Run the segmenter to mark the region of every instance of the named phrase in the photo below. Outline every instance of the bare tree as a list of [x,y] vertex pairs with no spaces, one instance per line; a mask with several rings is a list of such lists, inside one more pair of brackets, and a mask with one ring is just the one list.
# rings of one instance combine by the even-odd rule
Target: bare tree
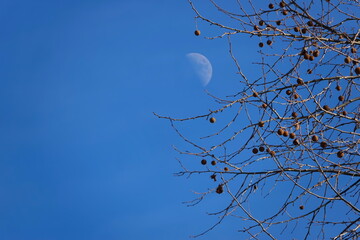
[[[191,203],[198,204],[210,194],[227,194],[225,207],[215,214],[219,217],[217,222],[198,237],[213,229],[227,217],[239,218],[239,232],[246,235],[251,239],[287,239],[291,236],[298,239],[357,239],[360,235],[360,214],[359,199],[360,195],[359,144],[360,109],[359,104],[360,62],[358,54],[360,43],[360,2],[356,0],[276,1],[232,0],[235,7],[228,9],[213,0],[205,1],[217,10],[225,21],[220,23],[214,15],[208,16],[193,1],[187,0],[196,15],[195,20],[216,27],[220,34],[205,37],[209,39],[222,38],[228,42],[230,56],[233,60],[242,87],[227,97],[211,97],[219,104],[217,109],[187,118],[157,117],[168,119],[175,130],[188,145],[186,150],[175,149],[181,154],[181,171],[178,176],[200,174],[217,182],[216,187],[200,195]],[[259,69],[257,77],[245,74],[232,47],[237,43],[233,39],[240,35],[248,35],[258,42],[258,48],[253,50],[260,60],[254,63]],[[178,129],[181,124],[206,119],[212,127],[218,127],[216,119],[231,115],[230,119],[225,125],[199,139],[190,139]],[[272,203],[269,211],[256,211],[249,203],[255,200],[263,206]],[[199,162],[197,169],[189,169],[183,160],[187,158],[197,158]],[[205,34],[197,28],[194,34],[201,37]]]

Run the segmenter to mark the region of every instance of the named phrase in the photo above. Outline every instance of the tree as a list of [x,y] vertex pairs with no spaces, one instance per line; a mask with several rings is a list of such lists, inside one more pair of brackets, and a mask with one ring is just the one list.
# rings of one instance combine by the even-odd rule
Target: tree
[[[206,1],[226,18],[226,23],[214,20],[216,16],[208,16],[199,9],[192,0],[187,0],[196,15],[196,19],[217,28],[219,35],[206,37],[210,39],[223,38],[228,41],[230,55],[234,62],[242,87],[227,97],[212,97],[220,106],[206,113],[186,118],[160,117],[170,120],[171,125],[188,146],[186,150],[175,149],[184,156],[195,157],[199,160],[198,169],[188,169],[180,159],[182,170],[177,175],[200,174],[217,181],[218,185],[193,201],[196,205],[210,194],[228,194],[226,207],[216,213],[220,219],[209,230],[220,224],[227,217],[234,216],[240,218],[239,231],[253,239],[281,239],[292,234],[297,229],[302,229],[295,237],[303,239],[357,239],[360,234],[360,212],[359,201],[360,193],[359,148],[360,138],[359,125],[360,114],[359,99],[360,61],[358,53],[360,45],[360,4],[359,0],[275,1],[232,0],[236,8],[226,9],[213,0]],[[239,42],[232,40],[239,35],[250,36],[259,43],[258,49],[253,49],[254,54],[258,54],[258,76],[245,74],[232,47]],[[207,119],[212,127],[217,126],[219,118],[231,119],[217,130],[200,139],[189,139],[178,128],[182,123]],[[255,212],[248,203],[255,200],[263,204],[276,202],[270,212]],[[200,35],[200,31],[196,31],[194,35]]]

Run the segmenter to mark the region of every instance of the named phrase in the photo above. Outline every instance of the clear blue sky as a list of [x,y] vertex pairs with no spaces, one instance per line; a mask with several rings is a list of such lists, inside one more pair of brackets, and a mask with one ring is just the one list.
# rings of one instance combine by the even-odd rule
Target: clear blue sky
[[[148,239],[186,239],[189,235],[199,233],[217,220],[207,216],[204,212],[220,210],[223,196],[212,196],[210,201],[194,208],[188,208],[180,202],[191,200],[194,196],[192,191],[206,191],[210,183],[196,177],[192,180],[174,177],[173,173],[180,170],[175,158],[179,157],[171,148],[172,144],[183,146],[183,142],[174,134],[167,121],[153,117],[152,112],[180,117],[203,113],[216,106],[208,96],[188,65],[185,55],[190,52],[198,52],[207,56],[212,63],[214,75],[207,89],[215,94],[231,93],[236,85],[235,69],[227,51],[227,43],[225,39],[210,41],[194,35],[194,14],[186,0],[175,1],[77,0],[52,1],[44,0],[0,0],[0,217],[0,239],[11,240]],[[200,239],[234,239],[240,226],[235,222],[227,221],[219,229]],[[202,32],[213,31],[206,24],[198,23]],[[246,42],[238,50],[249,57],[245,50],[250,47]]]

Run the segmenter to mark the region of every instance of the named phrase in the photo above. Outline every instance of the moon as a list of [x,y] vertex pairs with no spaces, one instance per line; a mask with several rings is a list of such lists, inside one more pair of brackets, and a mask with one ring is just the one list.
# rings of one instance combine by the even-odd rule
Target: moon
[[205,87],[210,81],[212,77],[212,66],[209,60],[203,55],[199,53],[189,53],[186,55],[192,66],[196,74],[201,81],[202,85]]

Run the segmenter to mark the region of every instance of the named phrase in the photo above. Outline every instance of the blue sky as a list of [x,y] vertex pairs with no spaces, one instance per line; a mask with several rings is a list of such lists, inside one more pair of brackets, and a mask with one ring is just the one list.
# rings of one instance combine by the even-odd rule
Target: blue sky
[[[209,201],[195,208],[188,208],[180,202],[191,200],[194,196],[192,191],[206,191],[208,181],[196,177],[192,180],[174,177],[173,173],[180,170],[171,144],[182,146],[183,142],[174,134],[167,121],[155,118],[151,112],[179,117],[203,113],[216,106],[207,95],[186,59],[186,53],[198,52],[207,56],[213,65],[214,76],[207,89],[214,94],[230,93],[237,86],[235,69],[227,51],[227,42],[223,39],[211,41],[194,36],[194,14],[186,1],[74,0],[70,1],[20,0],[0,0],[0,19],[1,23],[0,46],[0,239],[14,240],[101,239],[186,239],[189,235],[199,233],[217,220],[207,216],[205,212],[220,210],[222,196],[212,196]],[[235,238],[238,224],[229,220],[215,231],[200,239]],[[252,43],[248,43],[239,46],[239,52],[249,57],[247,50]],[[202,32],[213,31],[206,24],[198,23]]]

